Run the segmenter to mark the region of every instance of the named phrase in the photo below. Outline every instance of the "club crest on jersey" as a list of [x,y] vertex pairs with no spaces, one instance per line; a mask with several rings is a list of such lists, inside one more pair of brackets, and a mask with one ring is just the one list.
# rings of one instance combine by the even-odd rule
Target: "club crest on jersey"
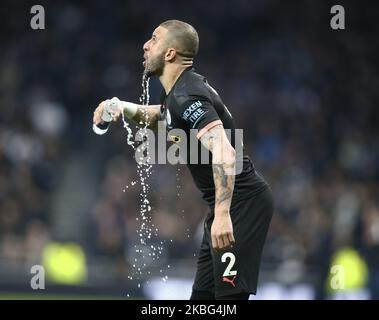
[[209,111],[202,108],[203,105],[199,100],[195,102],[188,107],[187,107],[182,116],[182,118],[186,121],[192,122],[191,123],[193,128],[199,120]]

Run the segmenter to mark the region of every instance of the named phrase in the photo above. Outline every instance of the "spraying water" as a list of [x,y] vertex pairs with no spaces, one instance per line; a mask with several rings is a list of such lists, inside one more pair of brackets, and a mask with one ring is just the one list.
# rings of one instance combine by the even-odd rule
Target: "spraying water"
[[[160,241],[158,237],[158,230],[153,223],[151,217],[150,213],[152,209],[150,201],[148,197],[150,189],[149,179],[153,171],[150,163],[149,146],[149,142],[146,138],[144,142],[146,146],[146,153],[147,151],[145,162],[141,159],[137,159],[137,172],[139,185],[143,188],[140,194],[140,215],[136,219],[139,223],[139,227],[137,231],[139,238],[139,245],[135,245],[134,248],[133,261],[131,274],[128,278],[132,281],[134,277],[139,282],[143,273],[145,267],[152,262],[160,258],[163,250],[164,241]],[[150,123],[147,108],[149,104],[150,97],[149,90],[149,82],[150,78],[144,73],[142,79],[142,87],[143,91],[140,100],[141,104],[146,108],[141,108],[143,117],[139,123],[142,127],[140,132],[143,137],[147,137],[147,129]],[[122,115],[122,120],[127,133],[127,142],[133,149],[138,151],[141,146],[136,146],[134,141],[132,140],[133,136],[132,130],[129,125],[125,120],[124,115]],[[133,186],[137,181],[132,181]],[[126,192],[127,187],[122,191]],[[151,274],[149,270],[147,274]],[[167,280],[167,275],[164,279]],[[137,286],[140,287],[140,282]]]
[[[140,97],[140,102],[145,107],[141,108],[142,116],[139,123],[142,127],[139,132],[143,139],[140,145],[136,145],[136,141],[133,140],[133,132],[129,124],[125,119],[123,112],[122,115],[123,126],[127,132],[127,144],[140,154],[144,143],[145,147],[146,156],[136,160],[137,164],[137,172],[138,178],[134,180],[121,191],[126,192],[128,188],[139,184],[142,188],[140,195],[140,214],[136,219],[139,223],[139,227],[137,231],[139,238],[139,244],[134,246],[134,252],[132,252],[132,269],[131,273],[128,277],[131,281],[134,278],[139,281],[145,268],[161,257],[164,241],[160,241],[158,235],[158,230],[153,223],[150,214],[152,207],[148,198],[150,189],[149,180],[153,170],[150,162],[151,158],[149,154],[149,142],[147,138],[147,129],[150,124],[150,120],[148,114],[148,107],[150,99],[149,88],[149,78],[145,72],[142,78],[142,93]],[[108,130],[111,119],[112,108],[117,108],[118,98],[114,97],[107,106],[108,110],[104,110],[102,117],[104,124],[93,124],[93,129],[96,134],[104,135]],[[163,282],[169,279],[167,275],[162,278]],[[176,191],[179,197],[179,189]],[[164,271],[160,269],[160,274]],[[142,286],[138,282],[138,287]],[[148,270],[147,274],[152,273]],[[171,267],[168,264],[167,269]],[[131,295],[127,294],[128,298]]]

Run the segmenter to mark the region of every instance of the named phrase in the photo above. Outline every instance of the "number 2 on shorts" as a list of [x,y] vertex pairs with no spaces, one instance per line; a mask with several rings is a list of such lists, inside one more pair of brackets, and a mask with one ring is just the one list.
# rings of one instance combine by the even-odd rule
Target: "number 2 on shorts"
[[221,260],[224,264],[229,257],[229,261],[230,260],[227,266],[223,275],[225,277],[231,276],[235,276],[237,273],[237,271],[235,270],[231,270],[233,267],[235,263],[235,256],[233,253],[229,252],[226,252],[222,255]]

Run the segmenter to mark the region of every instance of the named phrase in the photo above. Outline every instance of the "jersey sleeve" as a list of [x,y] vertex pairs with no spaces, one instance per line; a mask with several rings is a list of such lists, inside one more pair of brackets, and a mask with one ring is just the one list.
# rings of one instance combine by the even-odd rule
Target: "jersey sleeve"
[[182,104],[180,108],[180,116],[183,121],[188,125],[190,129],[194,129],[198,130],[197,137],[199,140],[203,134],[212,128],[217,125],[222,124],[220,118],[212,104],[208,99],[201,97],[192,97]]

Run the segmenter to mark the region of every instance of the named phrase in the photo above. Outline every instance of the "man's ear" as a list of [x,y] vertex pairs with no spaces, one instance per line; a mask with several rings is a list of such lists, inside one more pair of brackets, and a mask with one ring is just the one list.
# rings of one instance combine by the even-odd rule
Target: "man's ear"
[[165,60],[167,61],[171,61],[175,58],[177,54],[176,49],[172,48],[168,48],[170,49],[167,49],[165,56]]

